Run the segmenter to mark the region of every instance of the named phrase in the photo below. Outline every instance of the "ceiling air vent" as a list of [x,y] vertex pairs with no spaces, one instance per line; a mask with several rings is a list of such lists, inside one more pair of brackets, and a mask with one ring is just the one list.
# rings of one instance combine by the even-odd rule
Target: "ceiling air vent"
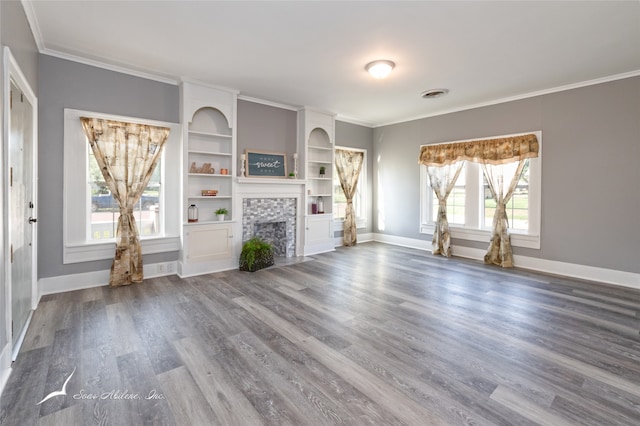
[[428,90],[421,93],[420,96],[425,99],[429,99],[438,98],[446,95],[449,91],[448,89],[430,89],[432,90]]

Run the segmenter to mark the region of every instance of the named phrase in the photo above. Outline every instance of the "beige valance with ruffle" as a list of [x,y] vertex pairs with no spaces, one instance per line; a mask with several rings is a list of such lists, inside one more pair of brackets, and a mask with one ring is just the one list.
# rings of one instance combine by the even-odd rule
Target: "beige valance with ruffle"
[[442,166],[465,160],[480,163],[498,165],[517,161],[528,158],[538,157],[539,145],[536,134],[525,134],[516,136],[492,139],[476,140],[442,144],[426,145],[421,147],[419,163],[428,166]]

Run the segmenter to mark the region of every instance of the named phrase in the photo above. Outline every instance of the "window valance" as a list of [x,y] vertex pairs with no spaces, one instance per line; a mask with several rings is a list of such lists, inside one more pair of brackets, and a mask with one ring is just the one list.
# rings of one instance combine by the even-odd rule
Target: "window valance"
[[504,164],[538,156],[539,144],[535,134],[526,134],[515,136],[492,139],[476,140],[442,144],[426,145],[421,147],[419,163],[428,166],[442,166],[465,160],[480,163],[497,165]]

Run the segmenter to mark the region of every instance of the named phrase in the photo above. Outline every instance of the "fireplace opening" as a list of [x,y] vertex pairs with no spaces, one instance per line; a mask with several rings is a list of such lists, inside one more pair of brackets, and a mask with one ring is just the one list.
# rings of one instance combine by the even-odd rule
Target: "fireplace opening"
[[274,256],[287,256],[287,237],[286,222],[282,221],[274,222],[259,222],[254,224],[254,236],[258,237],[272,245],[274,249]]

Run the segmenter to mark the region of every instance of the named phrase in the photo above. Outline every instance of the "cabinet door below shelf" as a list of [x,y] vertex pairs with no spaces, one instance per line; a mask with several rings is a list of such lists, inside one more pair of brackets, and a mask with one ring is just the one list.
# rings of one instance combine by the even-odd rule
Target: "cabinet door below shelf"
[[207,225],[190,226],[185,229],[185,240],[186,262],[192,263],[224,259],[230,258],[232,254],[232,229],[231,224],[213,224]]

